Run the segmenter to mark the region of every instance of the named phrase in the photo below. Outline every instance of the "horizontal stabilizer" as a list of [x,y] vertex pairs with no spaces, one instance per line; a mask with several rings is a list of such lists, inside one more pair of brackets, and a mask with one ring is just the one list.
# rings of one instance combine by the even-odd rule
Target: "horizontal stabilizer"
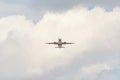
[[66,48],[64,47],[54,47],[57,48]]

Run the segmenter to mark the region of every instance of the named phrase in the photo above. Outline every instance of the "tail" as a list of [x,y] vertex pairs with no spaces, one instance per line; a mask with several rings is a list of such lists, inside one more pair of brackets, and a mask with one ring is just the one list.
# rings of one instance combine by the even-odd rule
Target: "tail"
[[64,47],[54,47],[57,48],[66,48]]

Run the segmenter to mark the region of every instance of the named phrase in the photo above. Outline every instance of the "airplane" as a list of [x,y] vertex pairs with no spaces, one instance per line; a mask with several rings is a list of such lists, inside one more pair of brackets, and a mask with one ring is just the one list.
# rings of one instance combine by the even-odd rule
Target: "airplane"
[[58,46],[54,48],[66,48],[61,45],[65,45],[68,44],[73,44],[75,43],[63,42],[62,41],[61,37],[60,39],[59,37],[58,42],[54,42],[46,43],[47,44],[51,44],[58,45]]

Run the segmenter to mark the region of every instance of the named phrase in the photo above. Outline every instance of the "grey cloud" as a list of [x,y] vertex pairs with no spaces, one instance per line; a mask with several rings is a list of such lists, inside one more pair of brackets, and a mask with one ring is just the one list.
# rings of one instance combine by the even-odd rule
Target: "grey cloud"
[[95,7],[93,6],[99,6],[104,8],[109,11],[110,10],[114,8],[115,7],[120,6],[120,1],[118,0],[113,0],[115,1],[109,0],[26,0],[24,4],[23,2],[25,1],[22,1],[22,3],[19,3],[19,1],[16,3],[12,2],[14,3],[12,4],[6,1],[5,3],[1,2],[0,5],[0,18],[3,17],[11,15],[24,15],[29,19],[34,20],[32,21],[37,21],[41,19],[46,11],[55,11],[59,12],[63,11],[68,10],[76,6],[79,6],[88,7],[88,9],[91,9]]
[[120,1],[118,0],[113,0],[115,1],[111,0],[31,0],[32,4],[31,2],[32,6],[33,7],[39,10],[50,10],[55,11],[66,10],[71,8],[75,6],[79,6],[77,5],[81,6],[90,7],[96,6],[99,6],[111,9],[115,7],[120,6]]
[[27,17],[27,19],[34,20],[32,21],[37,21],[38,20],[42,17],[43,13],[42,11],[36,10],[32,8],[31,8],[28,6],[20,4],[16,4],[4,3],[0,2],[0,18],[13,15],[23,15]]
[[32,2],[33,7],[37,8],[39,11],[39,9],[42,10],[53,10],[57,11],[71,8],[78,3],[74,2],[76,1],[70,0],[36,0]]

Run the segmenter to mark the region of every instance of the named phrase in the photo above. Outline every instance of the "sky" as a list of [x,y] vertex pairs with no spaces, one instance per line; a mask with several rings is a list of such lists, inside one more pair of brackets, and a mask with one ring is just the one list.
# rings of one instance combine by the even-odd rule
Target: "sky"
[[[120,1],[116,0],[112,1],[113,0],[103,0],[105,1],[97,0],[0,0],[0,80],[119,80],[120,72],[120,43],[120,26],[119,28],[120,22]],[[62,38],[64,41],[76,43],[72,45],[64,45],[65,49],[57,49],[55,45],[48,45],[44,43],[49,42],[53,42],[58,40],[58,38]]]

